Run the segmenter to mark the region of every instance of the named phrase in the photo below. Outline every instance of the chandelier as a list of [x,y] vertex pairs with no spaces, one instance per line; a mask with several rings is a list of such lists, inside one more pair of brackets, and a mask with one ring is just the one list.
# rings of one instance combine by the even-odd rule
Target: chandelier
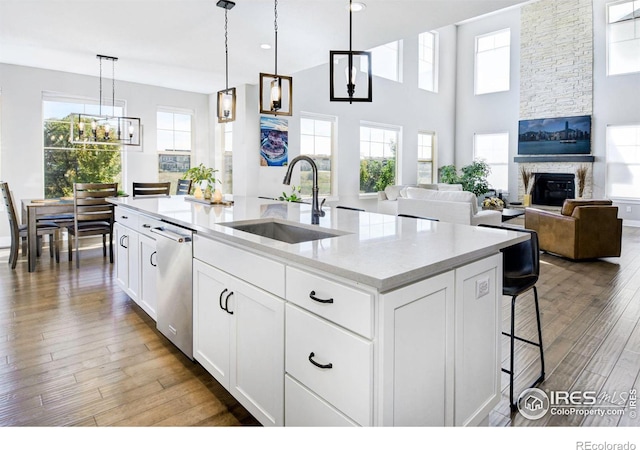
[[228,29],[228,21],[227,16],[228,10],[232,9],[235,5],[234,1],[224,0],[218,0],[217,6],[225,9],[225,89],[217,92],[217,114],[218,122],[221,123],[230,122],[235,120],[236,100],[236,88],[229,88],[228,83]]
[[[115,96],[115,63],[119,58],[97,54],[96,58],[100,61],[99,86],[99,111],[97,115],[81,113],[72,116],[71,127],[71,142],[75,144],[91,144],[98,143],[102,144],[136,146],[141,146],[141,118],[127,117],[116,115]],[[103,114],[103,102],[102,98],[103,90],[102,65],[103,60],[110,61],[112,65],[112,102],[110,106],[111,114]],[[104,109],[108,112],[108,108],[106,104]]]
[[278,1],[274,0],[274,13],[275,17],[274,21],[275,39],[275,65],[274,74],[260,73],[260,113],[278,115],[292,116],[292,77],[279,75],[277,71],[277,64],[278,44],[277,40],[278,34],[278,30],[277,17],[278,19],[277,7]]
[[353,102],[372,102],[372,73],[371,52],[363,51],[356,51],[352,50],[352,15],[355,5],[349,0],[349,51],[330,51],[330,101],[347,101],[351,104]]

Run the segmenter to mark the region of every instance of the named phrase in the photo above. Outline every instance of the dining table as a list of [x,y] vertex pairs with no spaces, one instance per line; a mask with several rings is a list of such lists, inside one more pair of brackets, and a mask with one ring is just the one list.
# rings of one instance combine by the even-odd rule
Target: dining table
[[35,272],[37,252],[37,222],[39,217],[45,216],[65,214],[74,214],[74,204],[73,197],[61,197],[59,198],[37,199],[25,199],[21,200],[22,208],[22,222],[27,225],[28,261],[28,272]]

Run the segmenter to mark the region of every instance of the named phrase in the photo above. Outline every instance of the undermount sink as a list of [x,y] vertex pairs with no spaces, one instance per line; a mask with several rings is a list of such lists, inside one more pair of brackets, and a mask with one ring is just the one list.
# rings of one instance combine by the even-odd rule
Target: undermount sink
[[336,237],[349,234],[345,232],[312,226],[306,227],[299,224],[292,223],[271,219],[266,219],[262,220],[256,220],[226,223],[220,224],[221,225],[245,232],[280,241],[292,244]]

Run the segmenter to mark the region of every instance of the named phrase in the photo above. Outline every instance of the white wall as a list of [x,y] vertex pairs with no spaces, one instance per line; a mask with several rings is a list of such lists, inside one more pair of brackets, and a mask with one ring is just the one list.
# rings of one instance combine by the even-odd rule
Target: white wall
[[[336,117],[336,130],[338,138],[334,163],[337,168],[339,198],[336,202],[375,211],[377,201],[361,199],[359,195],[359,131],[360,121],[402,126],[401,180],[403,184],[415,183],[417,178],[417,131],[436,131],[439,160],[437,166],[453,163],[454,136],[455,62],[456,35],[454,25],[437,30],[440,34],[440,50],[439,93],[435,94],[417,88],[417,73],[418,37],[403,42],[403,84],[376,77],[373,81],[373,103],[329,102],[329,69],[328,64],[294,74],[286,74],[293,76],[293,116],[289,117],[289,161],[299,154],[300,138],[299,122],[301,113],[312,113]],[[245,122],[238,113],[239,120],[234,126],[234,194],[247,193],[275,197],[290,189],[282,184],[287,167],[259,167],[258,146],[237,143],[237,138],[250,138],[251,142],[258,142],[259,119],[257,99],[257,87],[253,86],[255,102],[244,99],[243,106],[252,114]]]
[[[44,192],[42,102],[43,91],[99,100],[99,77],[94,77],[6,64],[0,64],[0,89],[2,93],[2,103],[0,179],[8,182],[16,200],[24,198],[41,198]],[[187,92],[133,83],[116,81],[115,89],[116,99],[126,100],[126,113],[132,116],[140,117],[143,128],[142,151],[125,152],[125,190],[130,190],[131,181],[158,181],[158,162],[156,150],[156,112],[159,105],[193,110],[195,114],[194,139],[194,162],[213,163],[213,132],[210,127],[208,95]],[[8,237],[8,223],[4,219],[0,221],[0,237]]]
[[[455,123],[455,164],[458,169],[473,162],[474,133],[509,133],[509,196],[511,201],[517,201],[517,168],[512,159],[517,153],[518,118],[519,112],[520,61],[519,57],[520,39],[520,8],[513,8],[458,25],[456,114]],[[510,28],[511,36],[510,62],[511,66],[509,91],[479,95],[474,94],[475,37],[500,30]]]

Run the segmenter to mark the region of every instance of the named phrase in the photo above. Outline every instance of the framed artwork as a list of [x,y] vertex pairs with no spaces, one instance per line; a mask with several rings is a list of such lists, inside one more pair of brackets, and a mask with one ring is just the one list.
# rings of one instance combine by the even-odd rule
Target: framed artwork
[[288,162],[288,120],[283,118],[261,116],[260,121],[260,166],[285,166]]

